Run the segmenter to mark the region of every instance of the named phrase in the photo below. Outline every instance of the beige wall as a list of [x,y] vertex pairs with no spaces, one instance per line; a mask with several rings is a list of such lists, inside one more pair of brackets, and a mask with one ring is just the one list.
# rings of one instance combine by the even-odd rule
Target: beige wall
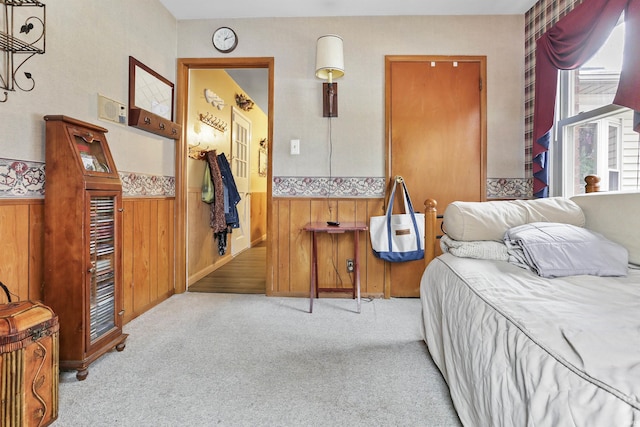
[[[211,35],[218,26],[226,25],[235,28],[239,38],[238,49],[226,56],[245,57],[275,57],[273,176],[328,176],[328,120],[321,117],[321,81],[314,77],[316,38],[332,32],[344,38],[345,76],[339,80],[339,117],[333,120],[333,176],[381,177],[385,175],[384,94],[384,55],[486,55],[488,66],[488,152],[487,177],[524,178],[523,104],[524,90],[524,16],[422,16],[418,17],[358,17],[199,20],[178,22],[178,57],[222,57],[211,45]],[[289,154],[289,139],[301,139],[301,153],[298,157]]]
[[20,71],[30,71],[36,84],[32,92],[17,91],[9,93],[7,102],[0,104],[0,157],[39,162],[44,162],[45,153],[44,124],[42,117],[49,114],[60,114],[97,124],[110,130],[107,136],[118,170],[168,176],[174,175],[174,141],[130,127],[98,119],[98,93],[123,104],[128,105],[128,56],[133,56],[175,83],[177,38],[176,19],[156,0],[91,0],[46,0],[46,52],[27,61]]
[[[220,57],[211,44],[212,31],[220,25],[230,25],[238,32],[240,46],[230,55],[241,57],[271,56],[275,58],[273,169],[274,176],[328,176],[328,122],[321,114],[321,82],[314,77],[315,43],[318,36],[335,32],[344,38],[346,75],[339,82],[340,117],[333,119],[333,176],[384,176],[384,56],[401,54],[458,55],[486,55],[488,59],[488,177],[524,177],[523,108],[524,16],[478,16],[298,18],[176,21],[156,0],[109,0],[103,1],[59,0],[47,3],[47,28],[46,53],[30,59],[22,69],[32,73],[37,85],[33,91],[10,93],[8,101],[0,104],[0,157],[44,162],[44,127],[42,115],[62,114],[99,124],[110,130],[108,137],[118,170],[163,175],[174,175],[173,141],[132,128],[98,119],[97,93],[127,105],[128,89],[128,56],[132,55],[175,83],[176,57]],[[301,139],[301,155],[289,155],[289,139]]]

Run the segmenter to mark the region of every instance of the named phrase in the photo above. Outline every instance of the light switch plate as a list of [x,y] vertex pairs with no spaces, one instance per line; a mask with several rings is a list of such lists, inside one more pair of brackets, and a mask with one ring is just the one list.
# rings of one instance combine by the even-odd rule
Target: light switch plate
[[299,155],[300,153],[300,140],[298,139],[292,139],[290,142],[290,154],[293,155]]

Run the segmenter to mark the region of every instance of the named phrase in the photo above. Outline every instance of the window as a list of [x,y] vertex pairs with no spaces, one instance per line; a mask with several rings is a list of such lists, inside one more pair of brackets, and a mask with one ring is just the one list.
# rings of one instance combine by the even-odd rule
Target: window
[[624,37],[624,24],[621,20],[605,44],[598,53],[579,69],[560,71],[559,87],[556,117],[559,119],[555,126],[556,140],[551,156],[552,171],[551,176],[552,194],[568,197],[577,194],[584,193],[584,176],[595,173],[601,178],[600,185],[602,191],[638,189],[638,134],[633,131],[633,110],[612,104],[618,84],[622,62],[622,52]]
[[[633,111],[625,108],[615,107],[593,110],[586,118],[579,116],[564,120],[559,122],[563,152],[563,160],[562,181],[563,195],[568,196],[584,193],[584,177],[591,174],[598,175],[601,179],[600,186],[602,191],[615,191],[621,188],[621,172],[623,140],[623,127],[625,122],[631,123]],[[600,111],[600,116],[594,115]]]

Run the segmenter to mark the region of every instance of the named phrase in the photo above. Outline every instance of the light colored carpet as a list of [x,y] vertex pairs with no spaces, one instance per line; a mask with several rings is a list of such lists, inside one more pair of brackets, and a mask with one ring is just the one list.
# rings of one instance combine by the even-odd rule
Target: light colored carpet
[[315,302],[313,315],[308,313],[308,300],[303,298],[279,298],[256,295],[185,293],[173,297],[126,325],[125,332],[130,334],[124,352],[110,352],[91,365],[87,379],[81,382],[75,380],[75,372],[62,372],[60,387],[60,415],[54,426],[355,426],[460,426],[445,383],[431,359],[419,332],[420,304],[418,299],[399,299],[363,301],[362,314],[356,314],[354,300],[321,298]]

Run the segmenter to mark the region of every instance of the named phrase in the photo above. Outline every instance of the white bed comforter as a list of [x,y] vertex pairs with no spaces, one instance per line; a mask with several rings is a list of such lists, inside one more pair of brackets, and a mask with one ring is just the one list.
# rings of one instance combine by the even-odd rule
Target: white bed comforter
[[640,426],[640,270],[629,270],[629,276],[620,278],[581,276],[546,279],[503,261],[465,259],[445,254],[430,263],[421,281],[424,337],[433,358],[449,385],[452,398],[464,426]]

